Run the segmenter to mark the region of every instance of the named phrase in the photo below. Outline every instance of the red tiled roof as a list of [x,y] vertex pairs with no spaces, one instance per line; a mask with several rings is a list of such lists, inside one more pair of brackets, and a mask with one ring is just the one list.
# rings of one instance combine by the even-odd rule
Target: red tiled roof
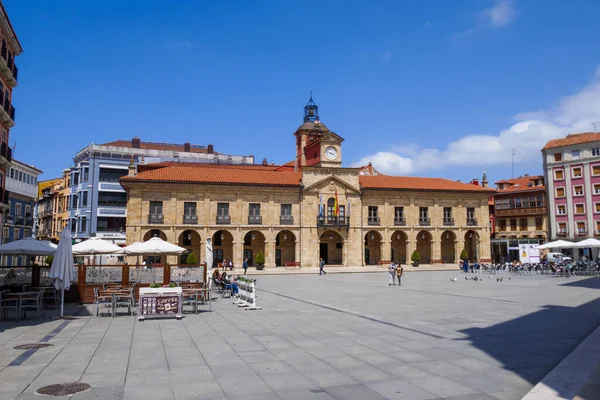
[[141,172],[155,169],[173,166],[184,166],[194,168],[207,168],[230,169],[235,169],[247,171],[248,170],[273,171],[278,170],[279,166],[275,165],[249,164],[224,164],[204,163],[182,162],[165,161],[156,163],[142,164],[138,164],[138,172]]
[[570,134],[564,138],[551,140],[547,142],[543,149],[547,149],[578,144],[587,143],[589,142],[600,141],[600,133],[590,132],[584,132],[586,133]]
[[[536,186],[534,181],[542,179],[543,181],[543,176],[526,176],[522,177],[516,178],[511,179],[503,180],[496,182],[496,184],[508,184],[512,185],[506,188],[497,190],[497,194],[501,194],[509,192],[534,191],[545,191],[545,185],[540,185]],[[528,186],[531,181],[532,186]]]
[[[158,150],[171,151],[184,152],[184,144],[157,143],[151,142],[146,142],[140,141],[140,148],[148,150]],[[120,147],[133,148],[131,140],[118,140],[114,141],[101,144],[103,146],[111,146]],[[200,147],[199,145],[190,145],[190,153],[208,153],[208,149],[204,146]],[[215,152],[213,153],[219,155],[221,153]]]
[[257,185],[280,186],[300,186],[301,180],[301,173],[287,172],[281,172],[270,170],[260,170],[242,167],[243,166],[226,166],[226,168],[216,168],[209,164],[195,164],[189,165],[185,163],[175,163],[175,164],[163,167],[140,172],[135,176],[126,176],[120,179],[124,182],[162,182],[224,184]]
[[491,188],[484,188],[478,185],[458,182],[441,178],[402,177],[400,176],[378,175],[369,176],[367,175],[361,175],[359,178],[360,185],[364,188],[369,189],[389,189],[408,190],[431,191],[462,191],[488,193],[496,191]]

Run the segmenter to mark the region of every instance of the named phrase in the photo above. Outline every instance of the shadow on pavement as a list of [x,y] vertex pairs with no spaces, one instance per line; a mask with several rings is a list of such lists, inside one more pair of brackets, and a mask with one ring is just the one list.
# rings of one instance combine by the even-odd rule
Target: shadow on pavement
[[586,279],[573,281],[559,285],[561,286],[580,287],[585,288],[600,289],[600,277],[591,277]]

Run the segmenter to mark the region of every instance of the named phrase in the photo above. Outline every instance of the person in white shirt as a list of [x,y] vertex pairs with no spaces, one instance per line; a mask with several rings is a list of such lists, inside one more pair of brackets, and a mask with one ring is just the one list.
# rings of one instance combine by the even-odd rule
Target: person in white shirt
[[391,262],[388,268],[389,274],[389,286],[394,285],[395,285],[395,281],[396,269],[397,267],[393,260]]

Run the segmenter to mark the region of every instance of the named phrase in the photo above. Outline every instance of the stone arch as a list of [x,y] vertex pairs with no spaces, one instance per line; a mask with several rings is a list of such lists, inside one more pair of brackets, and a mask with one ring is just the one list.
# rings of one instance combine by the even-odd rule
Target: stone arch
[[212,237],[213,249],[213,268],[215,267],[225,259],[229,260],[233,260],[233,243],[234,239],[232,234],[226,230],[219,230],[214,233]]
[[248,265],[251,266],[255,265],[255,259],[257,254],[262,251],[266,258],[265,249],[266,239],[264,234],[260,231],[256,230],[253,230],[246,233],[243,237],[243,259],[247,257],[248,259]]
[[[143,237],[144,242],[154,237],[158,237],[163,240],[167,242],[167,234],[163,231],[159,229],[153,229],[146,232]],[[144,256],[144,260],[148,264],[165,264],[167,261],[167,256]]]
[[457,259],[458,255],[456,253],[456,245],[455,247],[456,240],[456,236],[454,232],[450,230],[445,230],[441,235],[441,258],[443,262],[450,263],[454,263]]
[[201,252],[202,248],[201,241],[201,236],[197,231],[191,230],[186,230],[181,233],[178,238],[178,245],[185,248],[189,250],[188,252],[184,253],[179,256],[179,264],[187,264],[187,258],[190,252],[193,252],[199,263],[202,263],[202,256]]
[[323,259],[326,264],[335,265],[343,265],[343,239],[341,235],[337,232],[331,230],[327,230],[321,234],[320,238],[319,257]]
[[429,231],[421,230],[417,235],[417,244],[416,249],[420,255],[420,263],[427,264],[431,263],[432,255],[432,236]]
[[286,230],[281,230],[276,236],[275,242],[276,246],[276,250],[275,258],[276,266],[284,266],[288,262],[292,262],[299,261],[296,258],[296,237],[292,231]]
[[382,235],[378,231],[372,230],[366,233],[364,237],[364,249],[365,247],[364,256],[364,265],[376,265],[382,258]]
[[478,247],[479,235],[476,231],[472,230],[468,230],[464,236],[464,249],[466,249],[468,257],[470,262],[474,262],[478,261],[479,257]]
[[391,235],[391,253],[390,258],[396,262],[402,264],[406,264],[408,260],[407,255],[407,250],[408,238],[405,232],[398,230]]

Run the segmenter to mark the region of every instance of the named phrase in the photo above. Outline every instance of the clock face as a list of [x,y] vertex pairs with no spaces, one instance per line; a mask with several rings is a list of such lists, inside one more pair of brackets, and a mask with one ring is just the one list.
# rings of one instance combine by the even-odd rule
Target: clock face
[[331,146],[330,146],[325,149],[325,155],[327,159],[332,160],[336,159],[337,157],[337,150],[335,147]]

